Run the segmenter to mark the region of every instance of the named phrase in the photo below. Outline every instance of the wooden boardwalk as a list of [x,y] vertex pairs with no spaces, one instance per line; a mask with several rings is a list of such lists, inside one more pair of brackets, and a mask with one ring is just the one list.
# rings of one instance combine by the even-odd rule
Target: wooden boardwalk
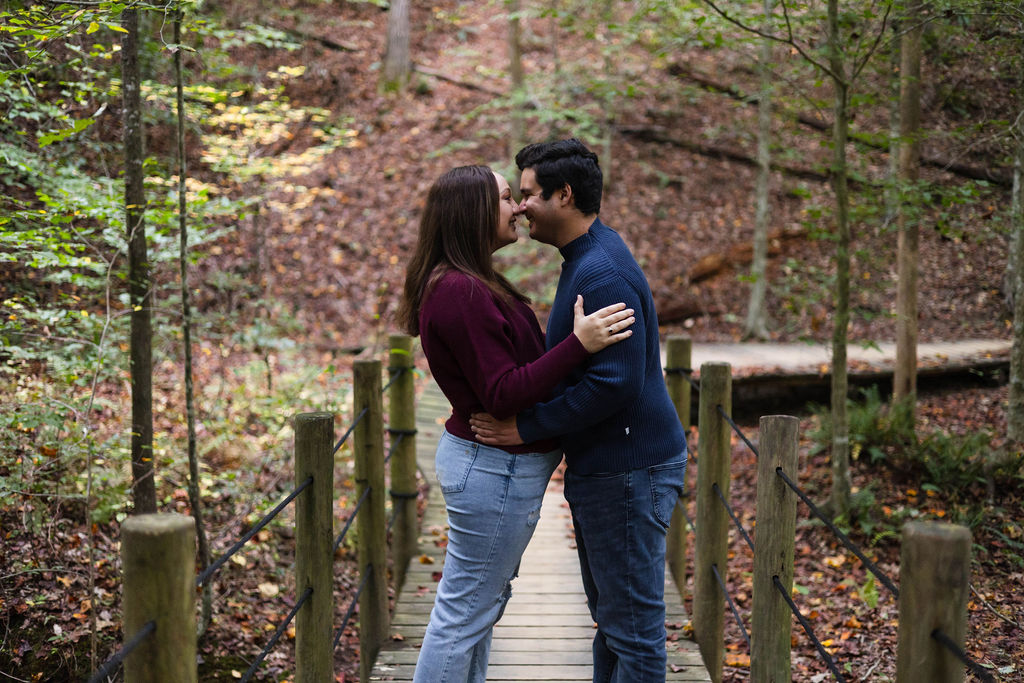
[[[595,629],[587,610],[576,552],[572,544],[571,524],[560,481],[551,481],[543,503],[541,521],[524,556],[519,576],[514,580],[511,600],[495,629],[487,681],[524,681],[571,682],[592,680],[591,644]],[[421,531],[419,556],[412,558],[392,621],[392,639],[383,646],[373,670],[371,681],[411,681],[443,563],[446,516],[444,504],[434,476],[434,452],[450,406],[435,384],[431,381],[417,403],[417,454],[419,465],[431,486],[428,506]],[[666,571],[667,622],[669,626],[667,681],[711,681],[694,642],[683,638],[680,626],[690,620]]]

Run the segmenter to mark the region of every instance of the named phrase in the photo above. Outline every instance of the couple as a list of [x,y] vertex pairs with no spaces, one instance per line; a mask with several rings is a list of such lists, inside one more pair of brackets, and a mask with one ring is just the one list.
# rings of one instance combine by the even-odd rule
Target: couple
[[[603,182],[597,156],[576,139],[529,145],[517,154],[522,202],[517,205],[507,182],[484,166],[459,167],[441,176],[429,190],[415,253],[409,263],[399,321],[411,334],[418,334],[432,374],[454,409],[435,453],[437,476],[447,507],[450,527],[445,565],[413,680],[427,683],[485,681],[492,630],[504,610],[521,557],[535,529],[548,479],[564,454],[567,462],[564,490],[570,506],[588,606],[597,628],[593,643],[594,682],[641,683],[666,679],[664,583],[665,533],[683,484],[686,461],[685,435],[666,391],[661,368],[658,326],[648,282],[619,235],[598,220]],[[516,220],[525,213],[532,238],[559,248],[564,261],[545,337],[526,297],[492,268],[492,252],[517,240]]]

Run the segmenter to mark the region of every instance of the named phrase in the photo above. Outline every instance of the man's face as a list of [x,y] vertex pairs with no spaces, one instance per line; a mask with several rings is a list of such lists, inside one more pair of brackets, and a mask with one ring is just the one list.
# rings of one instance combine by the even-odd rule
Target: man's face
[[555,244],[559,222],[560,209],[558,201],[559,193],[554,191],[549,199],[545,200],[542,195],[542,188],[537,182],[535,171],[531,168],[527,168],[522,171],[520,182],[520,190],[522,198],[518,208],[518,212],[525,215],[529,222],[529,234],[532,239],[549,244]]

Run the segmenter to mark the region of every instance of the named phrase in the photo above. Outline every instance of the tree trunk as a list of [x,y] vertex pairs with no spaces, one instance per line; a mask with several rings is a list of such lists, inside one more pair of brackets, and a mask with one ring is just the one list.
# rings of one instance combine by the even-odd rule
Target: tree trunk
[[1016,265],[1013,279],[1015,292],[1014,297],[1013,338],[1011,361],[1007,420],[1008,428],[1007,440],[1018,444],[1024,442],[1024,296],[1020,296],[1024,283],[1024,269],[1020,268],[1024,261],[1024,181],[1024,131],[1018,131],[1014,173],[1014,191],[1012,211],[1014,259]]
[[[900,62],[901,58],[900,41],[892,40],[892,50],[889,56],[889,73],[885,84],[889,87],[889,105],[888,166],[887,173],[888,181],[885,193],[885,215],[883,227],[887,228],[897,221],[899,198],[899,179],[900,129]],[[893,36],[899,35],[898,22],[893,22]]]
[[[174,29],[174,62],[177,96],[177,125],[179,220],[180,243],[179,258],[184,356],[184,370],[189,470],[190,474],[188,490],[191,513],[194,520],[198,542],[200,569],[205,570],[211,563],[211,555],[203,520],[197,447],[191,339],[191,314],[188,278],[186,170],[185,122],[182,63],[181,34],[182,10],[175,12]],[[212,581],[203,585],[202,605],[198,631],[201,636],[210,622],[212,611]]]
[[[916,394],[918,325],[918,286],[919,228],[917,219],[908,219],[905,205],[902,201],[897,217],[899,227],[897,257],[898,268],[897,311],[896,325],[897,329],[896,359],[893,384],[893,401],[908,400],[913,401]],[[908,18],[909,28],[901,36],[899,184],[904,193],[910,190],[918,177],[920,150],[921,35],[922,29],[912,12]]]
[[519,17],[521,5],[520,0],[506,0],[506,6],[510,15],[508,41],[510,72],[513,95],[513,109],[511,113],[511,126],[508,157],[512,158],[525,145],[525,125],[524,112],[526,96],[525,91],[525,81],[522,60],[521,37],[521,23]]
[[402,91],[408,83],[411,70],[410,47],[410,35],[409,0],[392,0],[388,14],[386,46],[381,87],[388,91]]
[[844,516],[849,512],[851,485],[849,466],[849,429],[847,411],[848,378],[847,365],[847,349],[849,313],[850,245],[849,204],[847,176],[846,146],[848,138],[848,99],[849,84],[845,78],[841,52],[838,22],[838,0],[828,0],[828,52],[834,90],[833,162],[831,176],[836,198],[836,276],[834,296],[834,326],[832,344],[832,367],[831,408],[833,431],[831,463],[832,485],[830,500],[833,515]]
[[[769,338],[765,302],[767,291],[767,239],[769,219],[769,188],[771,169],[771,104],[772,82],[771,68],[772,42],[765,38],[761,45],[761,57],[759,67],[761,74],[761,91],[758,104],[758,140],[757,153],[759,169],[756,184],[756,208],[753,241],[753,256],[751,268],[751,288],[743,334],[744,339],[756,338],[764,340]],[[764,0],[765,23],[773,10],[773,0]]]
[[151,322],[152,297],[144,220],[145,206],[143,163],[144,159],[138,50],[139,42],[138,10],[128,9],[121,14],[125,32],[122,49],[125,168],[125,199],[129,273],[129,299],[132,306],[130,340],[130,370],[132,393],[131,450],[134,514],[155,513],[157,509],[154,480],[152,406],[152,345]]

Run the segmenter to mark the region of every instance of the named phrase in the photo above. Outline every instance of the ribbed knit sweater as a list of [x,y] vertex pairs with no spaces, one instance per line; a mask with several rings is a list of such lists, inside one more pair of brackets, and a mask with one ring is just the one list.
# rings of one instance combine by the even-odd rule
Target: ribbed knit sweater
[[685,435],[667,391],[661,364],[658,324],[651,291],[643,273],[620,236],[597,218],[586,233],[560,249],[564,262],[547,327],[546,344],[555,349],[572,331],[575,296],[582,293],[587,313],[620,301],[636,311],[632,336],[591,356],[587,363],[572,372],[556,390],[557,397],[519,413],[516,424],[521,437],[528,442],[560,435],[569,470],[581,474],[628,471],[657,464],[686,451]]
[[[478,279],[458,271],[448,271],[431,286],[421,304],[419,320],[422,347],[433,377],[451,404],[453,411],[445,426],[449,433],[467,440],[477,441],[469,425],[470,414],[477,412],[487,412],[500,419],[507,418],[536,403],[550,398],[552,391],[570,370],[582,364],[589,355],[572,330],[571,311],[569,333],[545,352],[544,335],[531,308],[518,300],[500,298]],[[528,440],[527,444],[502,448],[511,453],[546,452],[559,448],[559,441],[551,436]]]

